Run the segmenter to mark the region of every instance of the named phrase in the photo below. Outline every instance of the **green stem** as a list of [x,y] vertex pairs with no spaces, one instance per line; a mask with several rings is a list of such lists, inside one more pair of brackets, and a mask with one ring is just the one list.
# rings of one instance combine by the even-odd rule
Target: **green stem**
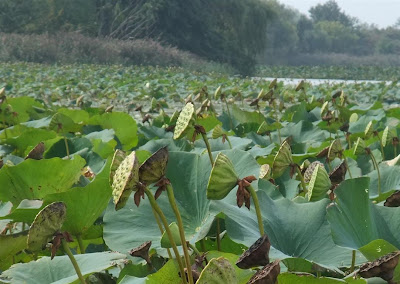
[[217,248],[218,251],[221,251],[221,247],[220,232],[221,232],[220,227],[220,220],[217,216],[216,220],[217,230],[216,234]]
[[78,244],[79,250],[79,254],[84,254],[85,252],[84,244],[83,243],[82,236],[80,235],[76,235],[76,237]]
[[280,128],[277,129],[278,135],[278,136],[280,144],[282,144],[281,133],[280,132]]
[[211,168],[212,167],[214,163],[211,151],[211,148],[206,134],[201,133],[203,139],[206,145],[207,150],[211,164]]
[[350,269],[350,273],[354,272],[356,259],[356,250],[353,250],[352,253],[352,260]]
[[397,156],[397,144],[392,146],[394,146],[394,158],[398,157]]
[[200,241],[201,248],[203,252],[206,252],[206,248],[205,241],[206,240],[202,239]]
[[232,145],[230,141],[230,140],[226,134],[226,138],[225,138],[228,143],[230,147],[230,149],[233,149]]
[[229,108],[228,102],[227,102],[225,98],[225,101],[226,105],[229,118],[230,125],[231,131],[233,128],[233,124]]
[[307,192],[307,188],[302,174],[299,168],[299,167],[296,166],[296,171],[298,175],[300,178],[301,184],[304,192]]
[[372,153],[370,155],[372,162],[373,160],[373,164],[374,164],[377,171],[378,179],[378,196],[382,195],[381,194],[381,180],[379,167],[373,154]]
[[188,242],[188,246],[193,250],[195,254],[199,256],[200,255],[201,255],[197,248],[196,249],[195,245],[193,245],[189,243]]
[[264,230],[262,218],[259,202],[257,195],[253,187],[251,185],[245,188],[250,192],[250,193],[253,199],[254,204],[256,212],[259,229],[261,237],[264,235]]
[[383,145],[381,139],[380,140],[378,135],[378,137],[379,141],[382,155],[382,160],[384,161],[385,160],[384,151]]
[[64,135],[64,141],[66,149],[66,151],[68,159],[70,159],[70,156],[68,143],[66,138]]
[[193,283],[193,277],[191,267],[190,257],[189,253],[185,236],[183,224],[181,216],[175,200],[173,189],[171,185],[169,185],[171,184],[167,185],[167,192],[170,205],[173,210],[177,220],[179,231],[181,241],[183,249],[186,265],[189,282],[191,284]]
[[353,178],[348,164],[347,158],[344,156],[343,156],[345,164],[346,167],[348,172],[351,179]]
[[[156,221],[162,236],[164,233],[164,232],[161,222],[160,222],[158,214],[156,212],[152,206],[152,211],[154,216],[156,220]],[[172,255],[170,250],[171,249],[167,248],[167,252],[170,259],[172,259]]]
[[65,252],[68,256],[74,268],[79,279],[82,284],[86,284],[84,277],[83,277],[77,262],[70,249],[67,243],[63,238],[62,240],[62,245]]
[[180,256],[175,242],[167,220],[161,209],[158,205],[152,194],[149,190],[150,189],[146,188],[145,192],[149,199],[149,201],[151,205],[154,209],[160,218],[163,224],[165,230],[167,234],[176,257],[176,260],[178,264],[181,275],[181,277],[184,283],[187,283],[186,278],[186,276],[182,262],[182,260]]

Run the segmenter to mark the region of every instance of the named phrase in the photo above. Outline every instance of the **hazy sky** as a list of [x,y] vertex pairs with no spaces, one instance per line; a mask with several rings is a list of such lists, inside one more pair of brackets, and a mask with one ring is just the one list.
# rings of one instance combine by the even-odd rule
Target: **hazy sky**
[[[395,24],[397,19],[400,18],[400,0],[335,0],[346,14],[359,18],[363,22],[371,24],[375,24],[381,27],[386,27]],[[277,0],[282,3],[291,6],[308,15],[309,8],[319,3],[324,3],[328,0]]]

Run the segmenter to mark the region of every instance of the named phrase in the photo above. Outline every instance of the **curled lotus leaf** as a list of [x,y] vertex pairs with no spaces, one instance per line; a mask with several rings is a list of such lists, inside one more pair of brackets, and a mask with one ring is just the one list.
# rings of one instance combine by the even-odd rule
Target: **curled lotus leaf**
[[[169,226],[169,230],[170,230],[174,241],[177,246],[183,245],[182,244],[180,236],[179,229],[178,225],[174,222],[172,222]],[[161,247],[164,248],[172,248],[171,242],[168,235],[166,231],[164,231],[164,232],[161,239]]]
[[366,148],[365,141],[359,137],[356,142],[355,146],[354,147],[354,154],[358,156],[359,155],[364,155],[366,152]]
[[237,278],[235,269],[227,259],[223,257],[218,257],[220,258],[215,258],[211,259],[204,269],[202,271],[199,278],[196,283],[198,284],[225,283],[230,283],[234,284],[239,283]]
[[190,102],[185,105],[178,117],[175,129],[173,139],[178,139],[183,136],[183,135],[188,128],[193,116],[194,112],[194,105]]
[[52,238],[54,234],[60,230],[66,217],[66,205],[62,202],[55,202],[48,205],[41,210],[36,216],[30,228],[28,233],[28,237],[27,241],[28,249],[34,252],[42,250],[46,245]]
[[25,160],[28,159],[32,159],[39,160],[43,159],[43,155],[45,150],[44,142],[40,142],[31,150],[25,158]]
[[271,130],[268,125],[264,120],[258,129],[257,132],[257,134],[261,135],[269,131],[271,131]]
[[124,151],[117,149],[114,154],[113,156],[111,165],[110,170],[110,176],[109,181],[111,186],[113,183],[115,173],[119,166],[123,161],[126,157],[126,153]]
[[364,134],[366,139],[370,138],[373,132],[373,124],[371,120],[367,125],[364,131]]
[[333,161],[336,157],[340,156],[342,151],[343,150],[339,139],[335,139],[331,144],[328,150],[328,154],[327,157],[329,161]]
[[328,112],[328,104],[329,102],[328,101],[324,102],[324,103],[321,108],[320,115],[321,113],[321,116],[327,112]]
[[167,166],[168,160],[168,151],[167,147],[162,147],[151,156],[140,166],[139,171],[139,178],[140,182],[148,185],[149,184],[155,183],[161,179],[165,174]]
[[276,155],[273,162],[272,171],[274,178],[281,176],[286,169],[286,168],[290,166],[293,162],[290,145],[287,141],[284,141],[281,146]]
[[216,139],[223,136],[225,134],[226,134],[223,130],[221,125],[219,124],[215,126],[212,133],[212,139]]
[[219,86],[216,90],[214,94],[214,97],[217,101],[221,96],[222,90],[222,86]]
[[262,179],[269,180],[271,177],[271,168],[269,164],[264,164],[263,165],[262,164],[260,168],[260,172],[259,176],[261,180]]
[[331,187],[331,181],[324,167],[318,164],[315,168],[311,177],[308,187],[308,191],[307,195],[309,201],[317,201],[322,199],[326,197],[328,192]]
[[382,143],[383,147],[386,147],[393,139],[393,138],[397,137],[395,130],[391,129],[387,126],[384,130],[382,134]]
[[304,89],[304,84],[305,84],[304,80],[301,80],[298,84],[295,89],[296,92]]
[[314,172],[314,171],[318,165],[323,167],[323,165],[322,163],[318,161],[315,161],[310,164],[309,165],[304,173],[304,180],[306,183],[310,182],[311,179]]
[[237,185],[238,178],[232,163],[226,155],[219,153],[216,158],[211,172],[207,187],[207,199],[218,200],[222,199],[227,196],[232,189]]
[[136,156],[136,152],[132,152],[131,154],[126,157],[118,167],[116,171],[113,179],[112,188],[113,201],[115,205],[115,209],[118,210],[124,207],[132,191],[135,190],[136,192],[136,185],[139,181],[139,163]]
[[349,119],[349,123],[353,123],[357,121],[359,117],[357,113],[352,113]]
[[277,78],[273,79],[270,83],[268,87],[270,89],[275,88],[277,85]]

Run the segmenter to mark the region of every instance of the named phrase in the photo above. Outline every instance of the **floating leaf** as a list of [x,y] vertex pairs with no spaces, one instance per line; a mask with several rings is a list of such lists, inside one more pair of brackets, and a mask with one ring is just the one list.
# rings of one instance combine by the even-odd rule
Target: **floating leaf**
[[238,178],[233,165],[229,158],[225,155],[221,153],[218,153],[213,166],[207,187],[207,199],[218,200],[222,199],[229,194],[229,192],[237,185]]
[[34,252],[42,250],[46,245],[52,238],[55,233],[60,230],[66,217],[66,205],[62,202],[55,202],[48,205],[41,210],[35,218],[29,230],[27,242],[29,249]]

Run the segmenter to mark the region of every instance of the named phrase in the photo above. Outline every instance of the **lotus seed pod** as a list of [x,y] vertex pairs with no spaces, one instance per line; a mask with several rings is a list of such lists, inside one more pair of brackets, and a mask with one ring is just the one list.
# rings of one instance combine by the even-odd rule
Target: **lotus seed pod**
[[219,153],[216,158],[212,169],[208,183],[207,190],[207,199],[218,200],[222,199],[227,196],[232,189],[237,185],[238,178],[233,165],[229,158],[223,154]]
[[391,283],[390,281],[393,279],[393,274],[396,267],[399,261],[400,251],[396,251],[383,256],[372,262],[368,262],[361,266],[358,274],[363,277],[366,278],[379,277]]
[[158,182],[165,174],[167,166],[168,160],[168,151],[167,147],[163,147],[158,150],[143,163],[139,168],[139,179],[142,183],[147,185]]
[[274,159],[273,165],[272,168],[273,177],[275,178],[280,177],[283,173],[293,162],[290,145],[289,144],[287,140],[285,140],[282,144],[279,150]]
[[193,116],[194,112],[194,105],[191,103],[187,103],[183,109],[182,110],[177,120],[176,126],[174,131],[174,135],[173,137],[174,139],[178,139],[183,136],[188,128]]
[[269,258],[270,242],[268,237],[266,234],[261,237],[242,254],[236,263],[237,266],[242,269],[246,269],[255,267],[260,266],[266,266],[269,262]]
[[312,175],[314,171],[318,165],[324,167],[324,166],[321,162],[317,161],[314,161],[308,166],[304,174],[304,180],[306,183],[310,182]]
[[255,274],[252,277],[248,282],[248,284],[275,284],[278,276],[280,273],[280,260],[275,260],[274,262],[270,263],[265,266]]

